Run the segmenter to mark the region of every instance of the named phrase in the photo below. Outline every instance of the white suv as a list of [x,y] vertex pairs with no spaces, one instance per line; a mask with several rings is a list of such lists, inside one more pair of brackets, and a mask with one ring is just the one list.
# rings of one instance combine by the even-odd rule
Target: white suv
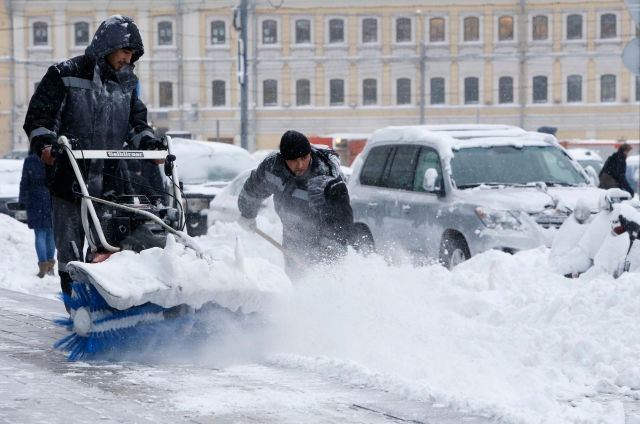
[[566,152],[552,135],[528,132],[512,126],[467,125],[463,126],[427,126],[389,127],[374,132],[353,168],[353,174],[348,184],[356,225],[356,246],[370,245],[388,256],[407,254],[423,262],[439,261],[450,268],[478,253],[491,249],[512,252],[551,244],[555,230],[571,212],[577,200],[583,196],[595,214],[601,190],[595,187],[585,172]]

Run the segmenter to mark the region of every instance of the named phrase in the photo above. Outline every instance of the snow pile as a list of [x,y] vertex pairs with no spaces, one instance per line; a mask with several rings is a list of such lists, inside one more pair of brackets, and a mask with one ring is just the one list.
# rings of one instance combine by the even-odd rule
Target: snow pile
[[625,394],[640,400],[640,334],[637,330],[640,320],[640,280],[638,273],[624,274],[617,280],[605,275],[586,281],[565,278],[547,270],[549,249],[540,248],[511,256],[498,251],[490,251],[474,257],[450,272],[439,266],[416,268],[410,266],[390,267],[379,257],[364,258],[351,252],[346,265],[321,270],[309,277],[275,313],[275,325],[267,338],[272,341],[269,363],[312,371],[356,385],[390,391],[415,399],[435,402],[513,422],[601,422],[624,423],[623,403],[602,404],[588,398],[603,393]]
[[[245,313],[261,311],[272,301],[274,296],[281,295],[290,291],[292,284],[282,269],[260,258],[245,260],[240,246],[235,253],[227,247],[221,247],[216,251],[208,252],[205,259],[198,257],[195,251],[175,241],[173,236],[169,234],[165,249],[153,248],[137,253],[130,251],[118,252],[102,263],[90,264],[71,262],[69,266],[83,271],[91,276],[92,282],[110,306],[122,310],[149,302],[168,308],[182,304],[187,304],[197,309],[207,302],[213,302],[234,312],[240,309]],[[75,271],[70,270],[73,277]]]
[[49,298],[56,299],[57,294],[60,290],[59,279],[56,271],[56,276],[45,276],[42,280],[36,276],[39,270],[37,265],[38,261],[35,249],[34,234],[26,225],[4,214],[0,214],[0,288],[8,289]]

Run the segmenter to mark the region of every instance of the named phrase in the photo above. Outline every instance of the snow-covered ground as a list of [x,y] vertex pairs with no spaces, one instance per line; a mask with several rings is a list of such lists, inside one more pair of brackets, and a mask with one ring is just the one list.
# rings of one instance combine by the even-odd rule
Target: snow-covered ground
[[[497,418],[509,423],[625,423],[625,413],[622,401],[601,402],[603,394],[640,401],[640,274],[625,274],[617,280],[605,275],[587,281],[565,278],[548,270],[548,249],[543,247],[512,256],[495,250],[474,257],[450,272],[439,266],[416,268],[410,265],[390,266],[379,256],[364,258],[351,251],[344,264],[315,271],[291,293],[282,297],[267,315],[268,325],[256,333],[237,335],[207,359],[223,364],[237,362],[238,350],[251,345],[252,352],[241,360],[318,374],[351,384],[391,392],[409,399],[430,401]],[[0,287],[52,298],[59,289],[56,277],[38,279],[33,234],[25,225],[0,214]],[[241,237],[246,257],[261,257],[280,267],[284,261],[277,250],[254,234],[247,234],[235,224],[217,224],[197,240],[208,250],[222,245],[235,247],[235,236]],[[204,403],[202,390],[187,384],[170,402],[179,403],[193,392]],[[277,237],[281,228],[259,221],[259,226]],[[628,413],[627,423],[640,423],[640,416]]]

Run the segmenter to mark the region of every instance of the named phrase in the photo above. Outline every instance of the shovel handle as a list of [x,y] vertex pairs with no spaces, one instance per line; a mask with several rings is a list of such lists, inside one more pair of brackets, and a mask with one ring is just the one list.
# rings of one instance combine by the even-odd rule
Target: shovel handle
[[255,226],[253,226],[252,229],[253,231],[275,247],[290,258],[300,266],[303,267],[305,266],[303,261],[297,256],[284,247],[278,242]]

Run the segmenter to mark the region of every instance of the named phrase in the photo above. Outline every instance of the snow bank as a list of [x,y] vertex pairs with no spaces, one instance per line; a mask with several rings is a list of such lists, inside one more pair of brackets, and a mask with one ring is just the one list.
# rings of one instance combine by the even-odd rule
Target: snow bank
[[60,290],[59,279],[56,271],[56,276],[45,276],[42,280],[36,276],[39,270],[37,265],[38,261],[35,249],[35,239],[33,231],[28,228],[26,224],[20,222],[4,214],[0,214],[0,288],[8,289],[53,299],[57,299],[57,294]]
[[439,266],[416,268],[410,266],[389,267],[382,258],[363,258],[351,252],[346,265],[320,270],[296,288],[294,296],[278,308],[270,338],[273,353],[267,356],[272,364],[309,370],[353,384],[387,390],[415,399],[435,402],[517,423],[566,422],[624,422],[624,409],[620,402],[604,405],[586,398],[601,393],[627,394],[640,399],[639,385],[640,334],[637,330],[640,320],[640,279],[638,274],[626,274],[616,280],[609,276],[601,276],[588,282],[564,278],[547,270],[548,249],[540,248],[511,256],[497,251],[490,251],[475,257],[450,272]]

